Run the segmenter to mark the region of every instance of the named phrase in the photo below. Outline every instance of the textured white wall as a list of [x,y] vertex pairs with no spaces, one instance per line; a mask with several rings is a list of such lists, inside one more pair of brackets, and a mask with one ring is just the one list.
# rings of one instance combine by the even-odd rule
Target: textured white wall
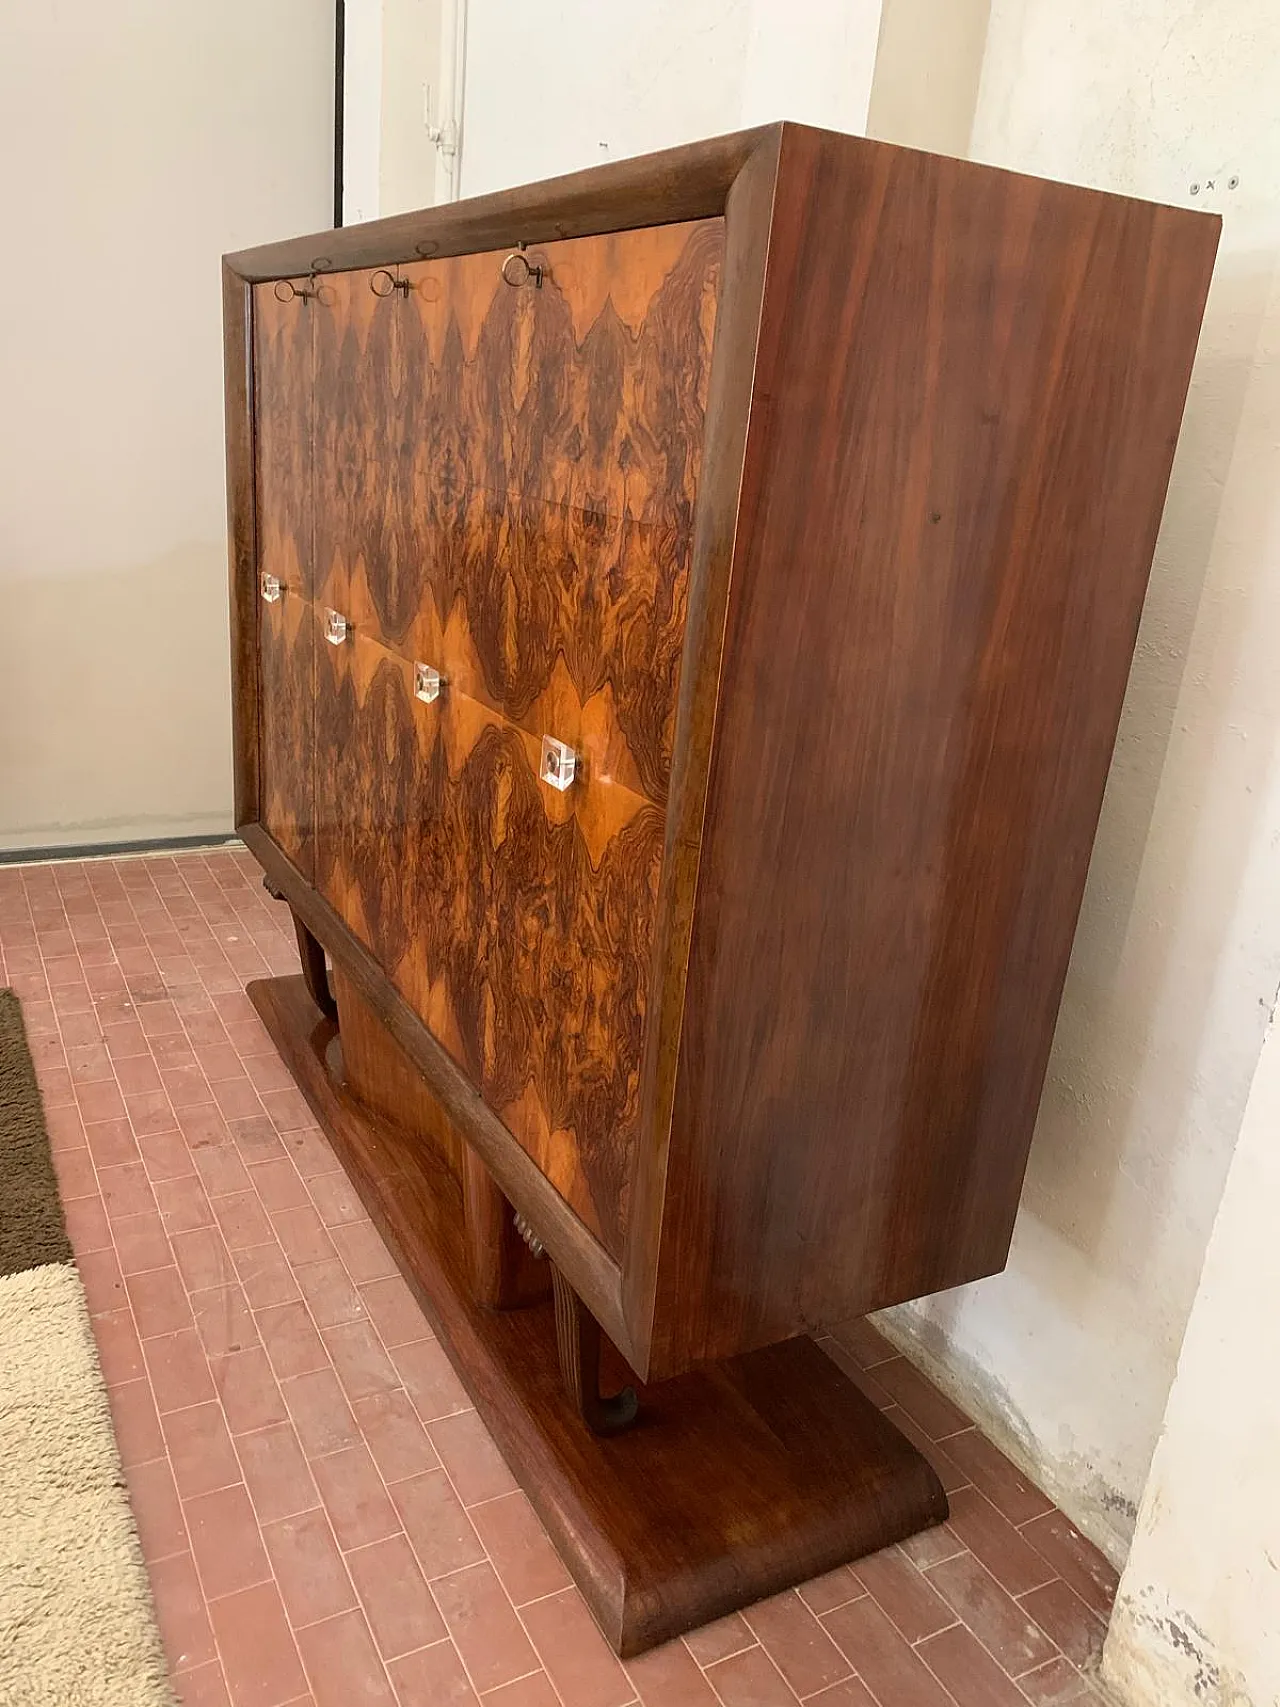
[[626,6],[601,5],[595,0],[547,0],[539,6],[512,6],[505,0],[470,0],[462,188],[473,195],[785,117],[859,133],[864,129],[880,16],[875,0],[686,0],[634,0]]
[[1280,770],[1276,767],[1280,724],[1280,424],[1270,403],[1280,319],[1270,290],[1280,248],[1280,114],[1273,75],[1280,60],[1280,12],[1266,0],[1073,0],[993,0],[971,154],[999,165],[1224,213],[1224,233],[1011,1258],[1004,1275],[892,1314],[891,1332],[909,1335],[957,1393],[1009,1442],[1096,1542],[1124,1557],[1280,969]]
[[229,830],[231,788],[221,354],[220,252],[329,224],[332,186],[333,11],[327,0],[226,0],[198,7],[161,0],[64,0],[6,7],[0,59],[0,156],[6,161],[0,428],[0,848]]
[[867,118],[867,133],[875,138],[959,157],[967,157],[979,89],[991,0],[884,0],[873,86]]
[[345,12],[343,180],[345,224],[353,224],[427,206],[446,198],[447,181],[429,133],[428,120],[437,118],[441,102],[441,0],[347,0]]
[[[1124,1702],[1137,1707],[1272,1707],[1280,1698],[1280,1372],[1273,1354],[1280,1269],[1280,1038],[1273,1019],[1248,1101],[1244,1124],[1215,1224],[1106,1647],[1103,1673]],[[1272,434],[1280,433],[1280,390],[1272,380],[1268,412]]]

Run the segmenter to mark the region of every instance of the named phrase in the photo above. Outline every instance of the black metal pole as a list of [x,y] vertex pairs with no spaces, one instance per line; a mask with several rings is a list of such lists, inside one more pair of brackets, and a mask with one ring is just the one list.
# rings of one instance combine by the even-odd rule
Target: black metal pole
[[335,0],[334,150],[333,171],[333,226],[339,229],[343,224],[344,102],[345,42],[345,0]]

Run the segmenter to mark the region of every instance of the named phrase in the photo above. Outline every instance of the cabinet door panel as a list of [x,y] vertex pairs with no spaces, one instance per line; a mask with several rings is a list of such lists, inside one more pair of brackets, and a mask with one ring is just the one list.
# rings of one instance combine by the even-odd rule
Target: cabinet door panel
[[[640,1113],[640,1078],[692,531],[723,229],[718,220],[551,244],[529,256],[545,272],[541,289],[502,282],[502,251],[402,268],[408,291],[377,297],[368,272],[329,279],[316,318],[316,599],[355,623],[355,640],[318,650],[317,885],[592,1231],[620,1256]],[[561,794],[538,779],[543,734],[572,746],[582,765],[574,788]],[[413,661],[435,664],[448,683],[432,707],[413,698]]]
[[414,621],[430,599],[428,537],[413,494],[413,475],[419,419],[431,380],[416,319],[399,295],[383,300],[373,293],[374,271],[339,274],[325,280],[316,311],[315,532],[315,594],[318,604],[338,609],[365,634],[401,651]]
[[666,795],[723,228],[719,219],[547,245],[530,256],[545,271],[542,288],[513,288],[502,281],[503,251],[402,268],[407,293],[375,297],[368,272],[328,280],[317,316],[317,595],[401,654],[441,667],[462,691],[536,732],[528,713],[560,669],[574,687],[579,705],[604,692],[596,711],[631,748],[626,780],[659,801]]
[[663,834],[663,813],[642,797],[608,781],[585,782],[571,796],[551,790],[536,776],[541,743],[478,703],[453,695],[441,719],[441,763],[430,771],[434,857],[416,869],[409,951],[394,975],[399,986],[471,1076],[486,1100],[593,1232],[620,1256],[633,1151],[638,1129],[641,1062]]
[[[254,290],[254,397],[256,446],[256,514],[259,580],[259,820],[277,843],[309,880],[314,871],[314,622],[310,603],[312,550],[312,338],[314,311],[307,299],[294,297],[282,303],[268,284]],[[279,596],[270,601],[262,597],[261,576],[272,576],[279,584]]]
[[401,657],[358,632],[338,647],[320,639],[316,649],[316,887],[391,975],[408,952],[413,926],[413,897],[427,878],[434,842],[433,791],[428,777],[438,733],[438,712],[412,697],[412,668]]
[[487,706],[451,689],[431,706],[413,697],[411,667],[396,654],[360,634],[340,647],[317,644],[317,886],[472,1080],[490,1105],[596,1235],[620,1254],[639,1113],[640,1072],[663,830],[662,812],[638,794],[600,778],[563,795],[537,780],[540,743]]

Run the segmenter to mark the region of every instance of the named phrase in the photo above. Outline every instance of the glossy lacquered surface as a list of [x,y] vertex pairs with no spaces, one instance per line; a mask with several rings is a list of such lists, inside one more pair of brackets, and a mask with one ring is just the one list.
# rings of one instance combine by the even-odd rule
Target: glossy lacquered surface
[[[588,1226],[620,1258],[639,1115],[639,1085],[706,389],[722,243],[721,221],[549,245],[531,252],[543,283],[514,289],[503,281],[501,252],[398,268],[402,289],[380,297],[375,273],[344,274],[282,304],[270,285],[255,287],[261,351],[258,420],[263,559],[288,590],[263,612],[264,826],[386,969],[389,977]],[[548,737],[575,754],[573,785],[564,791],[539,779]],[[444,682],[431,700],[414,691],[422,663]]]
[[[638,1392],[639,1415],[629,1431],[612,1437],[588,1430],[560,1376],[555,1313],[548,1301],[500,1311],[487,1308],[470,1295],[463,1196],[437,1150],[405,1126],[374,1116],[347,1081],[337,1027],[320,1019],[300,977],[253,982],[247,992],[428,1314],[476,1403],[617,1653],[627,1656],[946,1518],[947,1500],[930,1464],[812,1341],[803,1338]],[[631,1374],[606,1345],[604,1378],[611,1392]]]
[[[237,746],[244,833],[309,928],[344,968],[605,1330],[648,1380],[775,1343],[822,1323],[993,1272],[1005,1261],[1217,239],[1216,219],[789,124],[351,232],[231,258],[227,304],[236,584]],[[310,617],[258,599],[261,646],[246,643],[246,563],[288,576],[290,527],[311,537]],[[246,292],[259,356],[255,428],[238,414]],[[292,457],[273,445],[279,419],[310,435],[309,518]],[[538,779],[548,735],[583,759],[566,791]],[[285,305],[312,337],[290,343],[273,306],[282,275],[317,294]],[[245,517],[243,465],[257,430],[257,511]],[[446,678],[437,699],[413,698],[416,662]],[[338,647],[319,637],[325,608],[355,625]],[[302,402],[288,362],[310,362],[311,402]]]

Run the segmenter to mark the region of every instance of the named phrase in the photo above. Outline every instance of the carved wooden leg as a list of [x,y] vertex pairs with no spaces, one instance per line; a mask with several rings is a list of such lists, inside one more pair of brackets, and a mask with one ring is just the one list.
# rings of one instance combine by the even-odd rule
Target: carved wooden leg
[[603,1398],[599,1391],[600,1327],[555,1265],[551,1264],[554,1295],[556,1334],[562,1378],[571,1401],[589,1428],[598,1435],[610,1435],[624,1430],[635,1420],[638,1404],[634,1389],[629,1386],[613,1397]]
[[[304,982],[313,1001],[327,1019],[337,1022],[338,1016],[337,1006],[330,989],[324,950],[291,907]],[[284,900],[283,894],[272,882],[269,876],[263,875],[263,887],[273,900]]]
[[[463,1149],[464,1224],[467,1270],[472,1296],[478,1304],[491,1309],[509,1309],[531,1301],[530,1271],[533,1257],[518,1233],[510,1205],[485,1166],[468,1144]],[[533,1295],[545,1295],[545,1280],[533,1278]]]
[[337,1006],[330,989],[324,949],[295,913],[293,917],[303,976],[308,992],[324,1016],[336,1022],[338,1015]]

